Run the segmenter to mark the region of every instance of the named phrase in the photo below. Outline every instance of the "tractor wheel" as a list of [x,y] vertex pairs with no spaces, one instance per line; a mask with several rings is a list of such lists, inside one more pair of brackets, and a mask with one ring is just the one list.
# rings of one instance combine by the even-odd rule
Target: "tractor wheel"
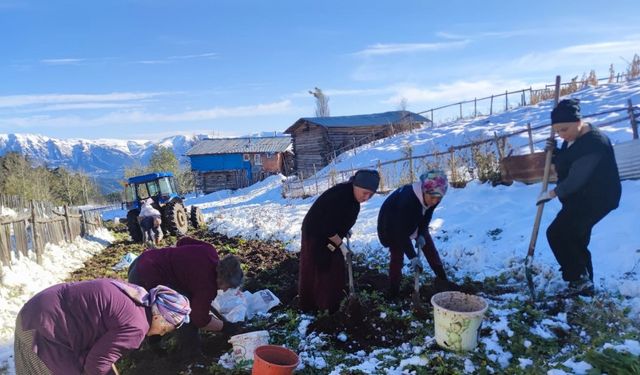
[[142,242],[143,236],[138,220],[139,210],[135,209],[128,212],[127,217],[127,223],[128,231],[132,241],[137,242]]
[[188,221],[183,204],[178,202],[166,204],[163,209],[163,223],[166,229],[169,233],[178,237],[181,236],[186,235],[188,228]]
[[191,206],[190,215],[190,222],[191,226],[195,229],[197,229],[204,226],[205,225],[205,221],[204,217],[200,208],[195,206]]

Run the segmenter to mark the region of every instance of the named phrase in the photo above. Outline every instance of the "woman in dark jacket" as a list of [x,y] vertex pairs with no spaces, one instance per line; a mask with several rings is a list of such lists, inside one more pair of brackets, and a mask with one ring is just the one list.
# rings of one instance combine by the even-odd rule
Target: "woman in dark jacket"
[[384,202],[379,212],[377,229],[379,239],[382,245],[389,248],[391,257],[389,268],[389,296],[394,297],[398,295],[400,285],[404,254],[410,259],[410,267],[413,272],[419,272],[423,269],[412,244],[413,239],[416,243],[416,248],[422,249],[430,266],[436,275],[436,286],[452,288],[455,284],[449,283],[441,260],[429,232],[428,227],[434,211],[447,191],[448,183],[445,172],[437,170],[432,170],[420,176],[420,181],[403,186],[394,191]]
[[613,148],[608,138],[596,128],[581,120],[579,101],[575,99],[567,99],[560,102],[551,114],[553,128],[564,141],[560,149],[555,149],[555,139],[548,142],[547,149],[551,148],[554,154],[553,159],[558,178],[557,187],[544,193],[538,198],[537,205],[557,197],[562,202],[562,208],[547,230],[547,240],[561,268],[563,279],[569,282],[569,291],[584,295],[592,295],[594,291],[593,280],[593,267],[588,246],[590,239],[592,228],[611,211],[618,207],[621,194],[620,178]]
[[372,170],[359,170],[348,182],[339,184],[325,191],[314,203],[303,220],[302,229],[299,274],[299,287],[300,309],[307,311],[327,310],[333,312],[337,311],[345,294],[345,257],[349,250],[342,241],[354,224],[360,211],[360,204],[370,199],[378,188],[380,178],[377,172]]
[[[209,314],[211,303],[217,294],[217,290],[237,287],[241,284],[243,275],[238,259],[234,257],[229,259],[234,263],[233,272],[224,272],[226,280],[220,280],[217,269],[220,262],[218,254],[214,247],[209,243],[188,237],[183,237],[178,240],[175,247],[170,247],[145,251],[131,264],[128,275],[128,281],[148,289],[160,285],[166,285],[180,292],[190,299],[192,310],[190,316],[191,322],[178,330],[178,340],[184,354],[197,355],[200,350],[198,329],[213,331],[221,331],[224,323],[219,319]],[[159,350],[159,342],[156,338],[149,341],[155,350]]]
[[139,348],[145,336],[162,335],[189,321],[190,308],[188,299],[169,288],[162,286],[147,291],[138,286],[111,279],[98,279],[83,282],[59,284],[48,288],[35,295],[23,306],[16,320],[14,355],[17,375],[94,375],[111,374],[114,363],[127,351]]

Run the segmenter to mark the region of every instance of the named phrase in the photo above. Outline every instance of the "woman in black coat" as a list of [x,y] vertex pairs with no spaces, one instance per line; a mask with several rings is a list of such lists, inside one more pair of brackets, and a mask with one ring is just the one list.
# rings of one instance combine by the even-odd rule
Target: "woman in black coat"
[[348,182],[339,184],[325,191],[314,203],[303,219],[299,271],[299,306],[302,310],[309,311],[327,310],[331,312],[337,311],[345,294],[345,258],[349,250],[342,241],[354,224],[360,211],[360,204],[370,199],[378,188],[380,178],[377,172],[372,170],[359,170]]
[[564,141],[560,149],[556,149],[554,139],[548,142],[547,149],[551,148],[553,152],[553,160],[558,176],[557,187],[544,193],[537,199],[539,204],[558,197],[562,204],[562,208],[547,230],[547,240],[561,268],[563,279],[569,283],[569,292],[588,296],[594,293],[591,253],[588,249],[592,228],[611,211],[618,207],[621,194],[621,185],[614,151],[609,139],[596,128],[581,120],[579,101],[575,99],[567,99],[560,102],[551,114],[553,128]]
[[451,289],[456,285],[449,283],[441,260],[429,232],[428,227],[434,211],[447,191],[448,183],[446,175],[443,171],[433,170],[420,176],[420,181],[400,187],[387,198],[381,207],[378,218],[378,236],[382,245],[389,248],[391,257],[389,268],[389,296],[394,297],[398,295],[401,279],[401,271],[405,254],[410,261],[410,267],[413,272],[421,272],[422,265],[411,241],[415,239],[416,247],[422,249],[429,264],[436,275],[436,286]]

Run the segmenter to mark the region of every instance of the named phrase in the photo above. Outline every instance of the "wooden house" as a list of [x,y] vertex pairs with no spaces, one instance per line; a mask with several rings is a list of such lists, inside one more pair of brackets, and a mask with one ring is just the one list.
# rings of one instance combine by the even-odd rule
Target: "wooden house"
[[312,175],[326,165],[339,154],[345,151],[375,140],[418,127],[431,121],[424,117],[408,111],[394,111],[390,112],[362,115],[300,118],[283,133],[291,134],[293,142],[294,163],[295,171],[305,177]]
[[191,170],[197,173],[197,186],[205,193],[226,189],[235,189],[248,186],[271,175],[281,173],[287,175],[292,169],[291,141],[290,137],[253,137],[251,138],[229,138],[203,139],[193,146],[186,154],[191,159]]

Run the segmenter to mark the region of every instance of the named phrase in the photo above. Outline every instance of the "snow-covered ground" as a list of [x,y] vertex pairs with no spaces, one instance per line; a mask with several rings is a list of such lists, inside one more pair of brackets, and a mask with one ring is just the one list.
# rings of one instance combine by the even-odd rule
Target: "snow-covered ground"
[[101,251],[114,240],[112,235],[107,229],[101,229],[92,236],[83,238],[78,237],[73,243],[62,246],[48,244],[43,253],[43,260],[42,265],[38,265],[35,260],[35,254],[30,253],[29,257],[22,256],[18,259],[14,259],[10,267],[2,267],[0,271],[0,374],[5,370],[10,374],[14,374],[13,361],[13,335],[16,316],[25,302],[38,292],[52,285],[62,282],[73,271],[81,267],[85,261]]
[[[528,185],[519,183],[495,187],[473,181],[462,189],[450,189],[434,215],[431,225],[431,232],[448,271],[458,279],[469,277],[476,280],[505,273],[521,275],[536,211],[535,200],[541,189],[540,184]],[[222,191],[187,200],[187,205],[197,205],[202,209],[211,229],[232,236],[283,241],[290,252],[299,250],[301,222],[316,197],[291,200],[282,196],[282,176],[273,176],[253,186],[235,191]],[[637,221],[640,204],[640,181],[622,181],[623,193],[619,208],[611,213],[594,228],[591,245],[596,283],[599,290],[621,295],[620,304],[631,308],[631,316],[640,317],[640,232]],[[415,155],[441,150],[480,137],[488,137],[521,129],[529,122],[534,126],[548,122],[551,102],[545,103],[471,121],[467,120],[396,136],[364,146],[340,156],[337,162],[318,173],[325,176],[330,169],[343,170],[371,165],[376,162],[401,158],[404,146],[410,144]],[[98,243],[82,242],[76,251],[61,251],[66,255],[49,256],[43,268],[30,261],[21,261],[5,272],[4,286],[0,291],[2,310],[0,317],[0,367],[9,354],[13,320],[22,303],[35,292],[64,278],[67,272],[100,248]],[[379,243],[376,232],[376,222],[379,209],[386,196],[377,195],[362,206],[358,220],[353,229],[352,248],[366,262],[379,265],[388,263],[389,253]],[[564,287],[557,265],[544,236],[545,230],[561,206],[555,199],[545,206],[534,262],[536,287],[550,294]],[[629,83],[611,84],[587,89],[571,95],[582,99],[584,114],[625,107],[628,99],[640,103],[640,79]],[[631,140],[631,129],[627,121],[603,128],[615,143]],[[486,349],[491,352],[498,364],[511,360],[510,353],[495,345],[491,337],[482,339]],[[508,315],[510,311],[497,309],[492,313],[499,318],[491,322],[492,332],[505,332],[506,320],[498,317]],[[377,353],[357,353],[361,358],[364,371],[375,362]],[[631,352],[638,351],[638,341],[610,344]],[[585,373],[586,364],[569,362],[563,364],[577,373]],[[103,212],[103,218],[126,217],[126,211],[116,210]],[[301,352],[307,364],[323,362],[309,352]],[[616,115],[609,114],[589,120],[599,123],[627,113],[621,112]],[[516,149],[527,144],[526,136],[509,141]],[[526,299],[526,285],[522,283],[522,293],[513,293],[513,299]],[[420,357],[411,357],[411,349],[407,348],[409,354],[404,363],[420,362]],[[524,368],[530,364],[526,358],[519,358],[520,366]],[[563,324],[561,315],[548,324]],[[536,334],[545,335],[545,325],[540,325]],[[402,363],[399,369],[390,369],[388,373],[402,373]],[[535,137],[542,140],[546,135],[540,131]],[[473,364],[464,362],[472,374]]]

